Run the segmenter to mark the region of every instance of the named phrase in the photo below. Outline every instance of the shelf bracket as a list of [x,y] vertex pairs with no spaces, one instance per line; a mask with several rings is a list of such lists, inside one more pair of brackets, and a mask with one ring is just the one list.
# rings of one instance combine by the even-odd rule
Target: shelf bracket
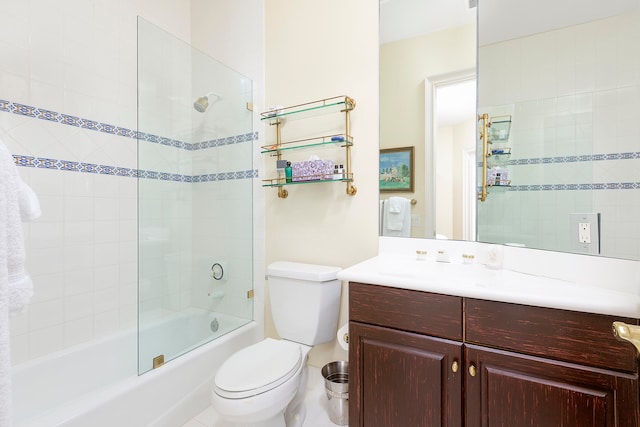
[[478,201],[484,202],[488,196],[487,187],[487,159],[489,155],[488,151],[489,139],[489,125],[490,127],[489,117],[487,113],[483,113],[485,114],[478,116],[478,121],[482,121],[482,130],[480,136],[483,145],[482,152],[482,178],[481,189],[478,195]]

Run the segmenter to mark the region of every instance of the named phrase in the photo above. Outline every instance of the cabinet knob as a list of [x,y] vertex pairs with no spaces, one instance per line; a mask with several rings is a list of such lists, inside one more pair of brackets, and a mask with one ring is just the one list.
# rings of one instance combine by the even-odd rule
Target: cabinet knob
[[471,364],[468,369],[469,373],[472,377],[475,377],[476,375],[476,368],[474,364]]
[[457,361],[453,361],[451,368],[452,372],[457,373],[459,369],[459,363]]

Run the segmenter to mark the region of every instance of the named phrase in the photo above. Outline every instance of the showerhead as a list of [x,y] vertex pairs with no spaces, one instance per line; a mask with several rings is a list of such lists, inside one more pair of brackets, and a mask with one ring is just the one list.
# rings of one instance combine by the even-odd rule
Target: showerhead
[[193,104],[194,109],[200,113],[204,113],[209,106],[209,98],[210,96],[214,96],[217,98],[213,101],[215,102],[217,101],[221,98],[220,95],[219,95],[212,92],[208,93],[204,96],[198,98]]
[[204,113],[208,107],[209,103],[208,101],[208,97],[204,96],[199,98],[195,101],[193,105],[196,111],[201,112],[199,113]]

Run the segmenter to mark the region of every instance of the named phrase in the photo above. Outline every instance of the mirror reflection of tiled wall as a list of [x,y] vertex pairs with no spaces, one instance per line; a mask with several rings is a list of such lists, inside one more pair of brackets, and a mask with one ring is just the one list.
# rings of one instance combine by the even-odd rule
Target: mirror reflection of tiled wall
[[606,256],[640,260],[640,176],[640,64],[635,43],[640,35],[640,14],[623,15],[482,47],[479,51],[479,112],[493,115],[512,114],[513,120],[509,144],[513,150],[507,165],[512,185],[509,189],[494,189],[486,202],[478,205],[478,233],[480,241],[524,244],[533,247],[571,252],[570,229],[570,212],[601,212],[601,253]]

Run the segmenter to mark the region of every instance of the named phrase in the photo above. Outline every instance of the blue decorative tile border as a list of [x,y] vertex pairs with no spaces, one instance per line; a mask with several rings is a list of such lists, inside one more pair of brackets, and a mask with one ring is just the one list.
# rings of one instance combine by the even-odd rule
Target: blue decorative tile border
[[[605,161],[612,160],[636,160],[640,159],[640,152],[627,152],[623,153],[590,154],[571,156],[563,156],[519,159],[511,159],[505,163],[505,166],[520,166],[527,165],[550,164],[572,163],[583,162]],[[478,167],[482,167],[482,163],[478,161]]]
[[576,184],[543,184],[521,185],[515,185],[507,188],[508,191],[565,191],[570,190],[574,191],[579,190],[587,190],[591,191],[600,190],[635,190],[640,189],[640,182],[617,182],[612,183],[598,183]]
[[628,152],[624,153],[616,153],[600,154],[569,156],[546,157],[538,158],[516,159],[507,161],[507,165],[511,166],[522,165],[549,164],[563,163],[586,162],[614,160],[625,160],[640,159],[640,152]]
[[189,150],[196,150],[253,141],[258,138],[258,132],[255,132],[193,143],[177,140],[113,125],[82,118],[40,108],[4,100],[0,99],[0,111],[58,123],[81,128],[144,141]]
[[54,159],[29,156],[13,155],[14,160],[17,166],[69,171],[138,178],[182,182],[205,182],[257,178],[258,174],[258,170],[252,170],[225,172],[211,174],[191,176],[186,175],[119,167]]
[[[624,153],[615,153],[586,155],[568,156],[544,157],[539,158],[513,159],[505,162],[505,166],[539,165],[584,162],[589,162],[613,160],[636,160],[640,159],[640,152],[628,152]],[[507,191],[551,191],[584,190],[594,191],[597,190],[635,190],[640,189],[640,182],[615,182],[611,183],[596,183],[574,184],[535,184],[515,185],[503,188]],[[478,162],[478,168],[482,167],[482,163]]]
[[[60,113],[53,111],[0,99],[0,111],[58,123],[133,139],[140,140],[192,151],[253,141],[258,138],[258,132],[244,134],[194,143],[190,143],[130,129]],[[39,168],[117,176],[184,182],[206,182],[254,178],[258,178],[258,170],[235,171],[193,176],[163,172],[143,170],[113,166],[20,155],[13,155],[16,166]]]

